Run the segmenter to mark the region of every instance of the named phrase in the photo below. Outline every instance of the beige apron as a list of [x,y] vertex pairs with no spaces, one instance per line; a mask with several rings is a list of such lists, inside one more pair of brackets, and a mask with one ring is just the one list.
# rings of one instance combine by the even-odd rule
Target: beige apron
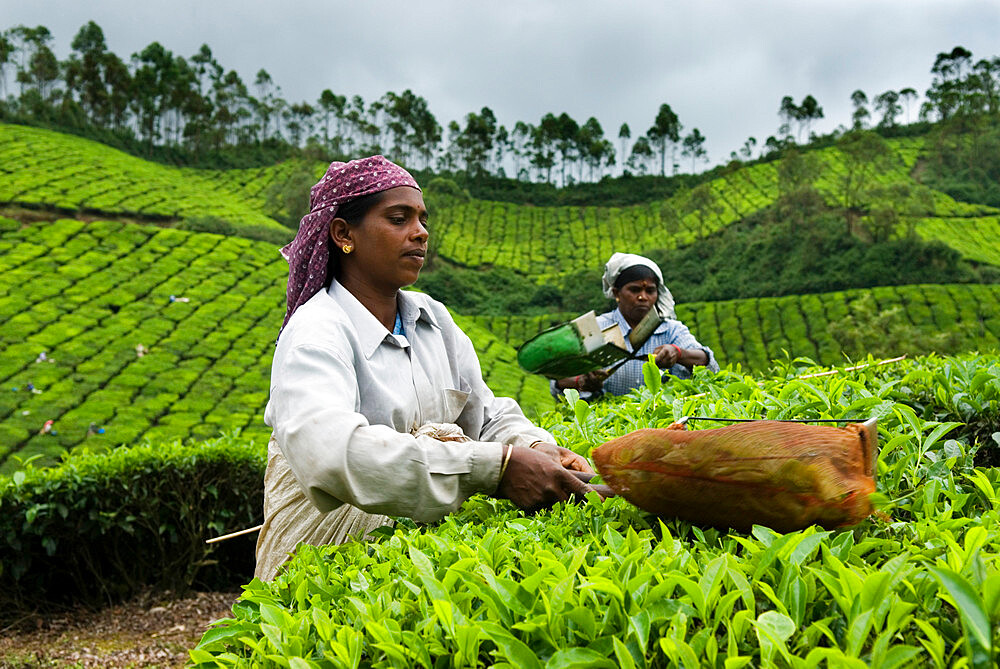
[[[268,445],[268,461],[264,479],[264,521],[257,540],[255,576],[266,581],[273,579],[283,564],[288,561],[298,545],[303,543],[315,546],[345,543],[350,540],[367,538],[370,531],[379,527],[394,525],[388,516],[367,513],[347,503],[328,513],[320,512],[306,496],[272,435]],[[415,430],[415,436],[426,435],[444,441],[470,441],[455,424],[430,423]]]

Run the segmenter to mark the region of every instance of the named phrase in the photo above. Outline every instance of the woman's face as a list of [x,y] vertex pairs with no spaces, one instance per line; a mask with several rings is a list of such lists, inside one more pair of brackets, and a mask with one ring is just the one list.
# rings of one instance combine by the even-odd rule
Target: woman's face
[[425,260],[428,237],[427,220],[428,214],[420,191],[414,188],[403,186],[384,191],[377,204],[370,209],[359,224],[348,228],[349,242],[353,247],[353,253],[341,257],[343,270],[358,273],[363,280],[377,287],[387,289],[397,289],[413,284],[417,279]]
[[657,282],[653,279],[640,279],[623,285],[620,289],[615,289],[613,293],[618,303],[618,307],[625,319],[631,327],[635,327],[651,308],[655,305],[658,298]]

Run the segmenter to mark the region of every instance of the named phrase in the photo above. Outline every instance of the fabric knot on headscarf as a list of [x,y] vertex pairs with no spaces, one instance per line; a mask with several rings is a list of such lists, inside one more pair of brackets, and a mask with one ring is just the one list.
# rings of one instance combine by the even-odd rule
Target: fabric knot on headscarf
[[674,298],[663,282],[661,270],[655,262],[643,256],[632,254],[615,252],[606,264],[604,273],[602,277],[602,286],[604,294],[610,299],[614,299],[613,289],[620,274],[627,269],[636,265],[642,265],[652,270],[657,279],[658,296],[656,306],[658,312],[664,319],[676,319]]
[[380,155],[346,162],[333,162],[318,183],[310,190],[310,211],[301,220],[295,239],[280,251],[289,264],[289,277],[286,291],[287,305],[283,329],[296,309],[307,301],[325,286],[331,244],[329,226],[340,206],[357,198],[402,186],[407,186],[421,190],[409,172]]

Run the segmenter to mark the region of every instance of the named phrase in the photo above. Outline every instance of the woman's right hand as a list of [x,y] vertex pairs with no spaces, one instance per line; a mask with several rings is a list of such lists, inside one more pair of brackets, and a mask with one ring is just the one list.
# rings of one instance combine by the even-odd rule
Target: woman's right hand
[[497,488],[496,497],[509,499],[523,511],[534,512],[566,500],[573,496],[581,497],[594,490],[591,486],[583,482],[569,470],[565,468],[548,455],[529,448],[512,446],[512,450],[506,471]]

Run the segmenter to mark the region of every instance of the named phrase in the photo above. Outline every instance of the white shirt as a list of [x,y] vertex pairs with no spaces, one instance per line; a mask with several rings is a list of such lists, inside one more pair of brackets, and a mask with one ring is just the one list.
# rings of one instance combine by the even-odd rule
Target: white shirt
[[[530,423],[512,399],[495,397],[483,380],[473,345],[442,304],[421,293],[401,291],[397,302],[405,335],[393,335],[348,291],[334,279],[328,291],[321,291],[297,309],[279,337],[272,365],[270,396],[264,421],[273,428],[276,441],[307,496],[323,512],[347,503],[370,513],[405,516],[422,521],[435,520],[458,508],[465,499],[478,492],[492,493],[497,487],[503,442],[526,446],[535,440],[554,441],[551,435]],[[414,437],[409,433],[424,423],[456,423],[472,442],[439,441],[426,436]]]

